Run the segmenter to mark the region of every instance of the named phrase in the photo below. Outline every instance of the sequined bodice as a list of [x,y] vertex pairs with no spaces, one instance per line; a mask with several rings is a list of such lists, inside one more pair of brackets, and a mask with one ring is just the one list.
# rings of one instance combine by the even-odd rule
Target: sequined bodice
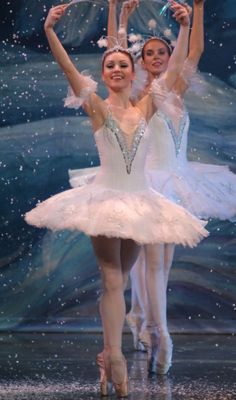
[[178,129],[176,129],[171,119],[167,115],[160,111],[157,112],[152,118],[149,124],[149,128],[152,134],[151,137],[150,149],[147,160],[147,169],[165,169],[169,170],[178,168],[186,164],[187,160],[187,137],[189,126],[189,119],[187,111],[184,109],[183,113],[179,121]]
[[[118,123],[109,111],[104,125],[95,133],[95,137],[100,159],[101,167],[95,179],[95,183],[104,185],[113,189],[133,191],[134,190],[144,190],[147,186],[144,168],[146,161],[149,139],[149,131],[144,117],[140,119],[137,127],[131,136],[123,132]],[[127,136],[132,140],[127,140]]]

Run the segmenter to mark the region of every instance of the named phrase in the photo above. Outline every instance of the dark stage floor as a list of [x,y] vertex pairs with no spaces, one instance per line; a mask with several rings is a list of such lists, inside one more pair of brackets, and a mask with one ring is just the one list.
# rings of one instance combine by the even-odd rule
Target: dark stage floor
[[[31,334],[20,333],[16,334],[0,334],[0,384],[0,399],[15,400],[43,399],[59,400],[99,399],[98,386],[98,372],[94,361],[96,353],[101,349],[102,339],[100,334]],[[168,376],[148,378],[146,371],[146,357],[144,353],[133,352],[131,348],[132,342],[131,335],[127,334],[124,337],[124,351],[128,360],[130,383],[130,400],[203,400],[214,399],[219,400],[236,399],[236,337],[223,335],[173,335],[174,347],[174,357],[172,369]],[[115,399],[115,395],[110,397]]]

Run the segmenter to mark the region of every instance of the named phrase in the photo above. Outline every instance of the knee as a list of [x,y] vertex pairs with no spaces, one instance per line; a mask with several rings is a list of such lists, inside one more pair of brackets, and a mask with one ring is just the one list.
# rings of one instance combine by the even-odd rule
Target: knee
[[123,282],[123,278],[122,274],[118,273],[115,270],[114,274],[113,272],[106,272],[102,274],[103,291],[108,292],[123,292],[123,288],[124,284]]
[[147,264],[146,267],[147,273],[154,275],[159,273],[163,271],[164,269],[164,260],[159,258],[153,258],[155,259],[147,260]]

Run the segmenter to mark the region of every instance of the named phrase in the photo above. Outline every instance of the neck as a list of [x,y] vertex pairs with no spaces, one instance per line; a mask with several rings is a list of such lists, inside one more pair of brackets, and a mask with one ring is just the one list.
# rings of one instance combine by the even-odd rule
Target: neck
[[109,95],[107,99],[110,104],[112,105],[121,107],[126,109],[127,108],[131,105],[130,98],[129,100],[130,94],[130,90],[128,87],[126,91],[126,89],[118,92],[115,92],[111,90],[109,90]]
[[148,84],[150,85],[154,79],[155,79],[160,77],[160,73],[158,74],[154,74],[148,71]]

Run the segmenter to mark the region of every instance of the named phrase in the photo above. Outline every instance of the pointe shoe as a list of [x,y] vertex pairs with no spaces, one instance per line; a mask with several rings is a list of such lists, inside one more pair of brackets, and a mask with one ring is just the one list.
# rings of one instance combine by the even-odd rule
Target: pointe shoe
[[112,357],[110,358],[111,366],[111,375],[112,381],[116,394],[118,398],[124,398],[128,397],[128,383],[127,366],[126,361],[124,357]]
[[164,375],[168,372],[172,364],[173,343],[169,335],[164,335],[166,336],[160,336],[158,345],[157,358],[157,374]]
[[141,322],[139,317],[136,315],[130,313],[126,315],[126,322],[130,329],[132,333],[133,337],[133,345],[135,350],[139,350],[139,334]]
[[151,339],[150,334],[147,329],[144,329],[140,332],[139,336],[138,345],[138,350],[144,352],[148,352],[151,347]]
[[148,364],[148,372],[152,374],[156,374],[163,375],[167,374],[172,364],[172,356],[173,346],[172,341],[169,335],[164,335],[166,336],[160,336],[158,340],[158,347],[152,350],[150,354],[149,353]]
[[101,397],[104,397],[109,396],[110,393],[112,389],[111,376],[110,365],[108,361],[106,359],[106,365],[105,363],[105,359],[104,352],[100,352],[102,353],[97,354],[96,359],[96,363],[99,368],[100,374],[100,393]]

